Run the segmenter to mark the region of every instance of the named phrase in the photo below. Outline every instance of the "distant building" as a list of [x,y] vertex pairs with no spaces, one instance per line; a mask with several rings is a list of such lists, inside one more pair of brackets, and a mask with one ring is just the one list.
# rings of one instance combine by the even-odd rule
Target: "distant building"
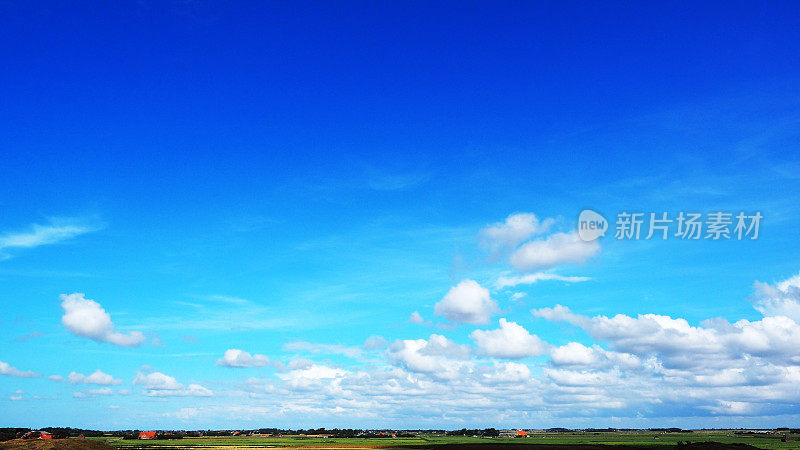
[[138,439],[156,439],[157,432],[155,431],[143,431],[139,433]]
[[53,439],[53,437],[50,433],[43,431],[31,431],[22,436],[22,439]]
[[527,437],[528,435],[526,431],[524,430],[517,430],[516,435],[516,437]]

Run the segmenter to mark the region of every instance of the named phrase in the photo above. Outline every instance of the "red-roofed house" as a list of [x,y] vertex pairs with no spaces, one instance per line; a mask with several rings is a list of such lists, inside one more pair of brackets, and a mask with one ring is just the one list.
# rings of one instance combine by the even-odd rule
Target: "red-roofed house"
[[527,432],[524,430],[519,430],[516,432],[516,436],[519,437],[527,437]]
[[50,433],[43,431],[31,431],[22,436],[22,439],[53,439],[53,437]]
[[155,439],[156,437],[157,432],[155,431],[141,431],[139,435],[138,439]]

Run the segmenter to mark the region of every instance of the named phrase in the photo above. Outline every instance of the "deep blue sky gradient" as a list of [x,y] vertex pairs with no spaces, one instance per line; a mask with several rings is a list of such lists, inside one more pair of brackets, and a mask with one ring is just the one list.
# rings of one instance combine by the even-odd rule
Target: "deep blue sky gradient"
[[[561,303],[586,314],[659,313],[698,322],[713,317],[759,319],[748,301],[754,281],[776,282],[797,273],[800,182],[800,4],[792,2],[182,2],[7,2],[0,7],[0,234],[18,232],[56,217],[79,219],[98,230],[52,246],[6,250],[0,263],[0,360],[45,374],[105,370],[129,383],[138,368],[147,364],[178,378],[222,382],[240,377],[213,364],[228,347],[285,359],[284,343],[299,340],[359,346],[370,334],[395,339],[426,338],[432,331],[405,322],[415,309],[432,319],[432,306],[463,277],[490,284],[502,271],[477,248],[479,229],[518,211],[559,218],[558,227],[569,230],[581,209],[593,208],[613,218],[619,211],[761,211],[766,219],[756,242],[616,242],[605,238],[603,253],[584,266],[567,266],[558,273],[593,277],[588,283],[537,285],[524,304],[500,301],[505,315],[555,343],[589,338],[531,318],[528,309]],[[57,425],[109,427],[155,426],[154,418],[105,415],[108,401],[145,413],[162,407],[136,397],[90,402],[70,398],[71,389],[42,379],[0,378],[0,423],[10,426]],[[72,336],[60,324],[59,293],[83,292],[109,311],[118,327],[156,335],[163,345],[124,350]],[[247,299],[258,313],[276,323],[257,329],[174,324],[226,313],[206,304],[213,295]],[[16,390],[59,396],[75,410],[74,417],[62,418],[63,403],[38,404],[5,401]],[[447,331],[449,338],[465,343],[472,328]],[[326,425],[294,418],[275,426]],[[40,352],[70,356],[43,359],[30,356]],[[42,336],[21,342],[18,337],[39,331]],[[170,399],[177,409],[192,399]]]

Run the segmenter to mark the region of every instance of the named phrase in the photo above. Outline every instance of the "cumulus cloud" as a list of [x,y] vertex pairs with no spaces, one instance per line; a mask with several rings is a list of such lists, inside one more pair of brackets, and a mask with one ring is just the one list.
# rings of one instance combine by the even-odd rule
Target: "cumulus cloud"
[[575,387],[586,386],[608,386],[618,384],[618,377],[616,373],[612,373],[594,370],[571,370],[563,369],[545,368],[543,374],[559,386]]
[[175,390],[184,387],[175,378],[159,372],[144,373],[140,370],[134,379],[133,384],[135,385],[139,385],[146,389],[169,390]]
[[514,322],[509,322],[504,317],[499,320],[500,328],[492,330],[475,330],[469,335],[475,342],[482,353],[489,356],[501,358],[516,359],[539,355],[545,353],[548,345],[536,335],[532,335],[523,327]]
[[513,362],[504,362],[502,363],[494,362],[494,370],[483,374],[486,380],[490,383],[523,383],[530,380],[532,375],[530,368],[524,364]]
[[[736,416],[739,424],[758,424],[770,417],[795,417],[800,398],[800,336],[797,323],[786,316],[765,317],[756,321],[712,319],[695,324],[683,318],[657,314],[594,316],[578,314],[563,306],[533,310],[536,317],[571,324],[584,330],[593,343],[567,342],[562,345],[543,344],[519,324],[503,319],[497,329],[477,330],[472,334],[474,346],[462,345],[436,333],[425,339],[398,339],[384,353],[387,365],[374,362],[356,367],[338,367],[309,360],[294,360],[277,380],[253,379],[239,385],[243,395],[237,399],[255,398],[257,403],[232,410],[226,404],[220,414],[255,414],[262,416],[343,418],[371,423],[377,418],[390,417],[415,423],[441,424],[443,420],[467,422],[476,419],[523,426],[532,420],[578,426],[597,419],[614,417],[632,426],[663,426],[664,417],[674,418],[681,426],[715,426],[718,415]],[[497,359],[522,356],[538,345],[541,357],[523,363]],[[762,415],[748,422],[746,416]]]
[[[527,213],[511,214],[504,222],[492,224],[481,230],[481,246],[489,251],[493,258],[508,254],[508,262],[516,269],[523,272],[542,270],[565,264],[582,263],[594,256],[600,251],[599,241],[585,242],[578,237],[577,232],[555,232],[548,234],[556,220],[548,219],[541,221],[533,214]],[[585,281],[584,277],[562,277],[552,274],[536,274],[526,277],[505,277],[498,281],[498,287],[513,286],[519,284],[530,284],[541,280],[558,279],[565,281]]]
[[136,331],[126,334],[117,332],[109,314],[104,310],[98,302],[90,299],[86,299],[83,293],[60,294],[61,305],[64,310],[61,323],[70,331],[77,336],[86,337],[99,342],[106,342],[125,347],[137,347],[145,340],[145,336],[140,332]]
[[590,280],[590,277],[574,276],[563,276],[552,273],[541,272],[517,276],[503,276],[499,277],[496,283],[496,288],[501,289],[507,287],[511,287],[523,284],[531,284],[545,280],[554,280],[568,282],[582,282]]
[[441,301],[435,304],[434,313],[444,317],[454,322],[472,324],[483,324],[487,323],[492,315],[498,311],[498,306],[496,301],[491,298],[489,290],[485,288],[475,281],[467,279],[462,281],[457,285],[451,288]]
[[578,237],[577,233],[555,233],[545,238],[528,242],[516,249],[509,259],[510,264],[517,269],[523,271],[540,270],[563,264],[569,264],[582,263],[598,253],[600,249],[598,241],[585,242]]
[[755,308],[760,312],[766,316],[785,316],[790,318],[796,322],[800,322],[800,273],[798,275],[773,285],[761,282],[756,282],[754,287],[755,291],[753,302]]
[[139,370],[132,384],[142,386],[145,391],[145,395],[153,397],[183,397],[187,396],[196,397],[209,397],[213,396],[213,392],[206,388],[198,384],[190,384],[186,386],[178,382],[175,378],[159,372],[155,372],[145,373]]
[[[105,373],[98,369],[98,370],[87,376],[73,371],[68,375],[67,380],[72,384],[92,384],[108,386],[121,384],[123,382],[110,375]],[[58,381],[60,380],[53,377],[50,378],[54,381]]]
[[589,317],[573,313],[569,308],[559,305],[552,308],[534,309],[532,313],[547,320],[567,322],[583,329],[594,339],[607,342],[612,349],[642,357],[657,356],[667,368],[684,368],[699,365],[728,364],[735,360],[745,360],[755,357],[767,358],[776,362],[780,360],[800,365],[800,325],[785,316],[765,317],[758,321],[740,320],[734,323],[719,319],[705,321],[702,326],[692,326],[685,319],[653,314],[640,314],[636,318],[620,314],[610,318],[605,316]]
[[288,373],[278,375],[278,377],[284,380],[289,388],[293,390],[307,390],[312,389],[321,385],[326,382],[343,376],[348,372],[342,369],[323,365],[313,364],[290,370]]
[[461,369],[470,365],[468,360],[471,354],[469,347],[458,344],[441,335],[432,334],[428,340],[421,339],[415,340],[400,340],[393,343],[389,350],[390,359],[395,363],[413,372],[427,373],[437,378],[451,379],[459,376]]
[[482,245],[493,253],[506,249],[511,249],[535,235],[548,232],[555,220],[549,218],[540,222],[538,218],[533,214],[529,213],[517,213],[508,216],[505,221],[490,225],[481,230],[482,241]]
[[224,353],[223,357],[217,360],[216,364],[220,366],[240,368],[257,367],[263,367],[270,364],[270,360],[267,356],[258,354],[252,355],[245,351],[237,349],[229,349]]
[[32,371],[22,371],[12,366],[5,362],[0,361],[0,375],[21,378],[29,378],[40,377],[41,375]]
[[597,345],[589,347],[577,342],[571,342],[562,346],[550,348],[549,353],[550,359],[550,363],[556,366],[580,366],[597,368],[602,367],[616,367],[631,368],[640,367],[642,363],[641,359],[633,355],[626,353],[615,352],[606,350]]

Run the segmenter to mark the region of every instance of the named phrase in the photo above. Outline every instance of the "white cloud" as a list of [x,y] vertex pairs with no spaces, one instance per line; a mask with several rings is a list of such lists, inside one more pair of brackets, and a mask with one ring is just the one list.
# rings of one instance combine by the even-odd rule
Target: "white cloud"
[[705,406],[704,409],[707,409],[715,415],[736,416],[740,416],[749,415],[754,409],[754,404],[752,403],[736,401],[719,401],[716,406]]
[[[93,373],[87,376],[76,372],[71,372],[66,379],[73,384],[92,384],[109,386],[121,384],[122,380],[115,379],[110,375],[105,373],[98,369]],[[58,381],[57,379],[50,378],[54,381]]]
[[554,220],[549,218],[540,222],[538,218],[533,214],[527,213],[516,213],[508,216],[504,222],[492,224],[481,230],[482,240],[483,246],[487,248],[493,253],[506,249],[514,248],[534,235],[547,232],[554,222]]
[[144,373],[139,370],[133,382],[134,385],[139,385],[146,389],[171,390],[181,389],[184,386],[175,379],[175,378],[159,372]]
[[209,397],[213,396],[213,392],[206,388],[198,384],[189,384],[188,387],[178,382],[175,378],[159,372],[144,373],[139,370],[132,384],[141,386],[146,390],[145,395],[153,397],[184,397],[188,396],[195,397]]
[[796,322],[800,322],[800,274],[772,286],[766,283],[758,282],[755,283],[754,307],[760,312],[766,316],[785,316],[791,318]]
[[620,314],[613,317],[599,316],[591,317],[575,314],[565,307],[558,305],[552,308],[542,308],[531,311],[534,315],[553,321],[563,321],[581,327],[594,339],[607,342],[612,349],[642,357],[657,356],[667,368],[683,368],[701,365],[708,367],[712,364],[728,364],[732,361],[760,357],[771,359],[777,358],[800,364],[800,325],[786,317],[765,317],[759,321],[741,320],[733,323],[720,319],[705,321],[702,326],[691,326],[685,319],[653,314],[641,314],[635,318]]
[[85,398],[101,396],[107,396],[114,395],[116,392],[110,388],[106,387],[105,388],[93,389],[88,389],[74,392],[73,395],[74,398]]
[[171,390],[150,390],[146,392],[146,395],[152,397],[212,397],[214,392],[198,384],[189,384],[188,387]]
[[468,360],[471,353],[469,347],[460,345],[440,335],[432,334],[428,340],[421,339],[415,340],[400,340],[393,343],[389,350],[390,359],[396,364],[400,365],[413,372],[427,373],[437,378],[450,379],[459,376],[461,369],[469,365]]
[[414,311],[409,317],[408,322],[411,323],[424,326],[429,327],[433,326],[433,322],[430,320],[425,320],[423,316],[417,311]]
[[633,368],[641,366],[642,362],[639,357],[626,353],[613,352],[604,349],[597,345],[590,347],[584,345],[577,342],[571,342],[562,346],[556,347],[552,347],[549,352],[551,364],[558,366],[581,366],[598,368],[607,366],[618,367]]
[[104,310],[98,302],[85,298],[83,293],[60,294],[61,305],[65,312],[62,318],[62,324],[75,335],[89,338],[97,341],[108,342],[119,346],[132,347],[140,346],[146,337],[140,332],[136,331],[126,334],[117,332],[109,314]]
[[335,354],[345,356],[354,359],[360,359],[364,353],[363,348],[356,346],[348,346],[336,344],[328,344],[314,343],[303,341],[297,341],[284,344],[284,350],[293,351],[298,351],[323,354]]
[[579,276],[563,276],[552,273],[540,272],[518,276],[503,276],[499,277],[496,283],[496,287],[499,289],[525,284],[532,284],[539,281],[550,280],[555,280],[569,282],[582,282],[590,280],[592,278]]
[[216,364],[220,366],[241,368],[256,367],[263,367],[270,364],[270,360],[267,356],[258,354],[252,355],[245,351],[237,349],[227,349],[222,358],[217,360]]
[[452,287],[442,300],[435,304],[434,313],[455,322],[473,324],[483,324],[487,323],[492,315],[498,311],[497,302],[491,298],[489,290],[483,287],[475,281],[467,279],[462,281],[456,286]]
[[56,243],[62,241],[87,233],[98,230],[101,226],[87,224],[75,219],[63,218],[52,218],[49,224],[45,225],[33,224],[28,231],[8,233],[0,236],[0,251],[11,248],[31,248]]
[[347,371],[337,368],[312,363],[310,365],[291,370],[287,373],[283,374],[277,376],[287,382],[288,387],[294,390],[308,390],[322,385],[324,381],[339,378],[345,375]]
[[518,383],[527,381],[531,379],[531,370],[527,365],[514,362],[504,362],[502,363],[494,362],[494,371],[484,374],[489,383]]
[[410,316],[408,320],[408,322],[416,324],[424,324],[425,322],[424,318],[421,315],[418,311],[414,311]]
[[510,264],[519,270],[526,271],[539,270],[563,264],[582,263],[599,252],[600,248],[598,241],[585,242],[580,239],[576,233],[554,233],[546,238],[527,242],[514,251],[509,260]]
[[571,342],[563,346],[554,348],[550,353],[551,359],[552,362],[559,365],[591,365],[597,362],[597,356],[595,351],[591,348],[576,342]]
[[476,343],[481,352],[486,355],[500,358],[517,359],[526,357],[539,355],[545,353],[548,345],[536,335],[532,335],[523,327],[514,322],[508,322],[504,317],[499,320],[500,328],[493,330],[475,330],[469,335]]
[[0,375],[2,375],[20,378],[29,378],[40,377],[41,375],[36,373],[32,371],[21,371],[15,367],[11,366],[6,362],[0,361]]
[[616,384],[616,374],[593,370],[573,370],[545,368],[543,374],[560,386],[607,386]]

